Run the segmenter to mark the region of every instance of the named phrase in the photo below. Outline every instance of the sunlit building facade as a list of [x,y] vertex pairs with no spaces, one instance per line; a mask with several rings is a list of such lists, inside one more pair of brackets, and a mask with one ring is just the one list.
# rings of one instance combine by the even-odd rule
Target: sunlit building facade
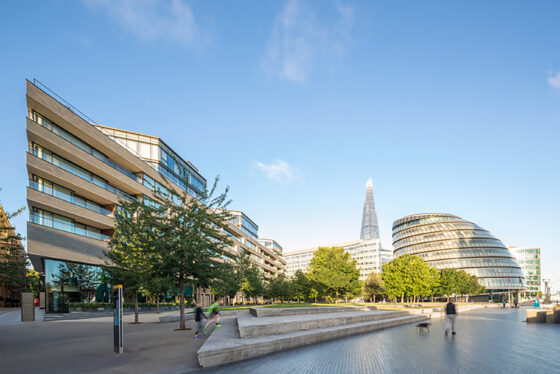
[[395,258],[407,254],[416,255],[422,258],[430,265],[439,269],[448,268],[456,268],[478,277],[480,283],[491,293],[524,290],[526,286],[523,272],[511,253],[501,241],[489,232],[476,224],[450,214],[430,213],[412,215],[396,220],[393,224],[393,242]]
[[[350,254],[352,259],[356,260],[356,265],[360,272],[360,280],[364,280],[372,272],[382,272],[382,266],[393,258],[390,250],[386,250],[381,247],[379,240],[358,240],[324,246],[322,247],[341,247]],[[288,253],[284,255],[286,262],[286,275],[291,278],[299,269],[307,273],[309,264],[315,252],[319,247],[312,248]]]
[[[26,93],[28,110],[26,124],[28,144],[27,165],[29,180],[27,199],[30,215],[27,227],[27,245],[28,255],[34,267],[42,276],[46,293],[46,312],[67,312],[69,302],[109,301],[107,286],[100,283],[101,266],[106,263],[107,242],[114,233],[114,212],[121,199],[140,201],[148,205],[156,204],[156,196],[165,197],[177,202],[185,192],[192,198],[199,198],[206,188],[206,180],[192,163],[184,159],[157,137],[95,124],[67,103],[62,103],[37,85],[28,81]],[[227,249],[226,255],[233,259],[242,248],[249,252],[253,263],[259,267],[267,279],[284,272],[284,262],[273,249],[269,249],[258,242],[258,226],[240,212],[241,221],[230,223],[221,229],[235,240]]]
[[532,247],[519,247],[509,246],[508,248],[522,269],[525,279],[527,288],[525,294],[528,297],[536,297],[541,290],[541,249]]

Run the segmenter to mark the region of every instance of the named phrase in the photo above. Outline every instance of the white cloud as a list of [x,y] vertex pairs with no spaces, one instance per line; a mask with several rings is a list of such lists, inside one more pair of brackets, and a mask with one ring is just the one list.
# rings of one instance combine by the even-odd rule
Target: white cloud
[[313,11],[306,6],[301,0],[287,0],[286,4],[282,11],[278,14],[274,23],[271,36],[268,42],[264,66],[282,78],[301,83],[306,81],[317,60],[329,60],[340,56],[344,53],[349,37],[350,30],[353,24],[353,11],[351,7],[336,4],[336,22],[319,21]]
[[293,181],[302,180],[298,170],[293,167],[287,162],[280,159],[279,159],[267,164],[260,161],[256,163],[257,167],[265,174],[267,178],[279,182],[283,184],[287,184]]
[[552,87],[558,89],[560,89],[560,71],[555,74],[551,76],[549,76],[548,80],[548,84]]
[[117,24],[125,29],[140,40],[152,42],[165,40],[184,45],[197,46],[206,39],[203,31],[197,24],[191,7],[182,0],[83,0],[90,9],[104,12]]

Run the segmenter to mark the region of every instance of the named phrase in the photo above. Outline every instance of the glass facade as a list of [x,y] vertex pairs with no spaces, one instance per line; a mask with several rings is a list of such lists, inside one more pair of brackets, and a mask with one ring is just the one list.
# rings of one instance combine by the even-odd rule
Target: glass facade
[[199,198],[206,188],[206,180],[202,177],[194,166],[190,162],[185,161],[162,142],[159,138],[97,125],[96,128],[124,147],[132,153],[146,162],[157,171],[179,187],[193,196]]
[[44,259],[44,266],[46,297],[46,309],[47,313],[68,313],[69,309],[68,302],[109,302],[109,288],[105,285],[101,283],[101,268],[97,266],[76,263],[49,259]]
[[536,297],[541,290],[541,248],[527,248],[509,247],[509,249],[521,267],[524,274],[527,287],[526,296],[532,297]]
[[134,197],[119,189],[111,185],[104,179],[63,158],[39,145],[35,143],[30,143],[30,153],[48,162],[61,168],[66,171],[90,182],[91,182],[100,187],[119,196],[129,200],[134,200]]
[[105,209],[99,204],[75,194],[72,190],[66,188],[40,177],[33,175],[31,180],[29,182],[29,187],[35,190],[55,197],[104,215],[108,215],[112,213],[112,211]]
[[32,120],[52,132],[58,135],[86,152],[131,178],[136,180],[136,175],[117,164],[111,160],[105,155],[89,145],[68,132],[53,122],[38,113],[34,111],[31,114]]
[[79,223],[72,219],[67,217],[44,210],[39,208],[33,207],[30,217],[30,221],[36,224],[64,231],[78,235],[98,240],[109,240],[110,236],[105,235],[101,233],[101,229]]
[[231,220],[233,224],[240,228],[240,230],[255,240],[258,240],[258,225],[256,224],[242,212],[238,211],[229,211],[230,215],[233,215]]
[[478,277],[480,284],[490,291],[495,290],[521,290],[526,288],[524,275],[520,267],[504,244],[489,232],[477,225],[452,215],[436,213],[432,214],[420,214],[408,216],[395,221],[393,225],[393,236],[394,258],[406,254],[416,255],[422,258],[430,265],[440,269],[447,268],[456,268]]

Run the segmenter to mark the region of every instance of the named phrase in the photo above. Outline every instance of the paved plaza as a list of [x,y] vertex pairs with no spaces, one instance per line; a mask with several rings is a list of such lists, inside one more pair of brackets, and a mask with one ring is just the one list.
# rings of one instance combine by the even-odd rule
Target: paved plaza
[[420,334],[412,324],[370,333],[299,348],[225,366],[200,370],[203,374],[247,373],[270,372],[277,374],[316,373],[458,373],[560,373],[560,325],[540,324],[525,324],[525,309],[518,310],[493,308],[478,310],[459,315],[456,322],[457,336],[444,337],[444,319],[434,319],[429,334]]
[[[197,372],[201,374],[244,373],[381,373],[560,373],[560,325],[524,323],[524,309],[516,310],[491,308],[459,314],[457,321],[457,336],[444,337],[444,319],[433,319],[430,334],[420,334],[414,325],[407,325],[303,347],[251,360],[208,369],[198,369],[195,353],[204,341],[193,339],[193,331],[174,331],[178,323],[157,323],[155,315],[141,315],[141,319],[148,322],[138,325],[125,324],[125,353],[119,356],[112,352],[111,318],[101,318],[86,320],[42,322],[0,326],[0,347],[1,373],[149,373],[168,374]],[[194,322],[189,321],[188,326],[193,328]]]

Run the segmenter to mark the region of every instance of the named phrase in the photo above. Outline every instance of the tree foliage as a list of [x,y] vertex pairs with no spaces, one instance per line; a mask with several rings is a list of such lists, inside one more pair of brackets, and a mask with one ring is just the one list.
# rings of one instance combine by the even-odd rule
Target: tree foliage
[[402,302],[405,297],[413,297],[415,301],[420,297],[433,296],[448,296],[448,300],[451,295],[475,295],[484,292],[484,288],[480,286],[477,277],[469,274],[462,270],[458,270],[453,268],[447,268],[439,271],[435,268],[431,267],[420,258],[416,256],[406,254],[395,259],[384,265],[382,277],[385,283],[387,292],[391,297],[400,297]]
[[315,297],[310,295],[312,284],[305,273],[300,269],[298,269],[295,274],[291,281],[291,285],[290,289],[292,297],[298,300],[302,299],[304,300],[309,297]]
[[310,261],[308,276],[317,292],[326,296],[328,301],[334,300],[338,300],[340,296],[345,296],[348,294],[354,294],[360,290],[359,271],[356,266],[356,261],[351,258],[350,254],[340,247],[319,247]]
[[371,272],[366,279],[364,283],[364,287],[363,292],[365,298],[367,299],[372,298],[374,303],[376,301],[376,297],[379,296],[384,295],[386,292],[385,288],[385,284],[380,274],[376,272]]
[[[15,212],[11,213],[5,212],[0,205],[0,286],[3,290],[2,306],[6,306],[6,298],[11,294],[17,295],[24,290],[28,289],[29,284],[26,272],[27,261],[24,250],[21,244],[22,236],[16,232],[14,227],[10,224],[10,220],[20,214],[26,208],[22,208]],[[19,299],[19,295],[15,298]]]
[[104,281],[113,285],[122,284],[125,294],[135,302],[135,323],[139,323],[138,310],[138,293],[154,272],[153,268],[158,240],[161,235],[157,229],[158,217],[163,213],[136,200],[132,201],[122,200],[119,207],[115,210],[115,232],[109,242],[109,250],[104,253],[109,261],[104,270]]

